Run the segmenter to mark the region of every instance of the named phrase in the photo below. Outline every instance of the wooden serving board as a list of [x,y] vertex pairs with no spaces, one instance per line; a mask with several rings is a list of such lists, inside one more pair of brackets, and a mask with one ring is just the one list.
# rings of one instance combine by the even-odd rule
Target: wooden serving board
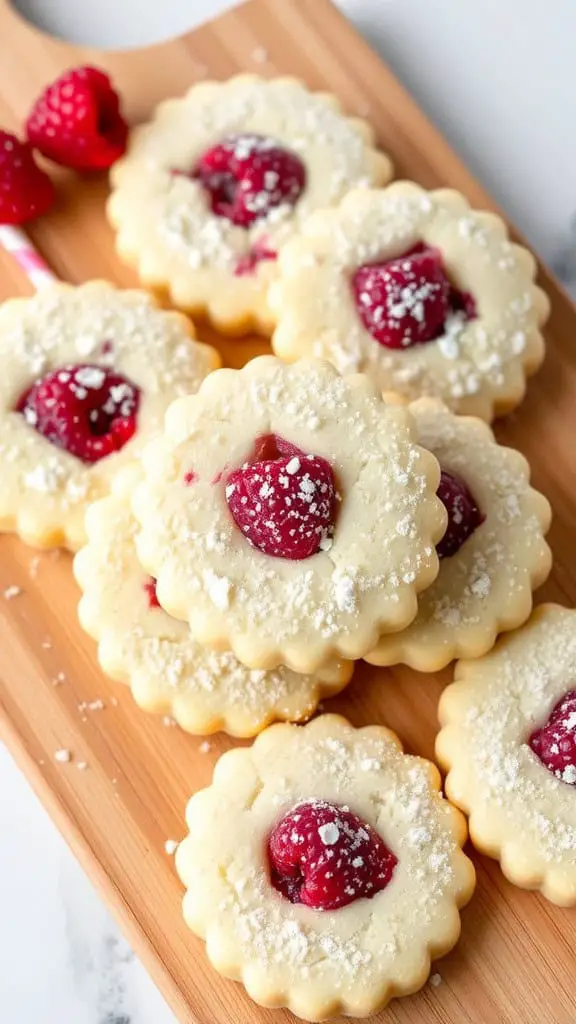
[[[207,962],[202,946],[187,930],[180,917],[181,888],[164,847],[165,839],[182,837],[184,805],[190,793],[208,782],[215,759],[231,742],[221,736],[211,739],[209,752],[201,752],[201,741],[138,711],[127,691],[107,681],[96,666],[94,644],[82,634],[76,619],[77,592],[67,555],[36,554],[11,537],[0,538],[0,726],[3,739],[112,910],[181,1021],[193,1024],[290,1024],[287,1011],[265,1011],[252,1005],[239,985],[219,979]],[[427,187],[446,185],[462,190],[476,206],[494,205],[375,54],[326,0],[254,0],[180,39],[142,51],[100,55],[59,43],[30,29],[0,0],[0,125],[18,129],[38,90],[70,65],[90,61],[109,69],[122,93],[132,122],[146,117],[157,100],[182,93],[194,80],[210,75],[221,78],[246,68],[271,76],[280,72],[298,74],[312,87],[337,92],[349,112],[368,116],[377,128],[381,145],[392,154],[399,176],[411,177]],[[464,916],[462,942],[439,966],[443,983],[393,1005],[378,1019],[390,1022],[456,1024],[575,1024],[573,950],[576,943],[576,912],[558,910],[537,896],[512,888],[492,861],[476,856],[479,888]],[[540,277],[552,298],[553,312],[547,332],[548,356],[520,410],[497,427],[500,439],[524,451],[532,464],[535,483],[551,500],[555,515],[551,538],[555,559],[553,575],[540,596],[573,605],[576,598],[576,484],[574,446],[576,427],[576,314],[569,301],[545,271]],[[30,229],[35,242],[58,274],[75,283],[99,275],[130,286],[135,277],[117,261],[104,215],[105,180],[84,179],[60,172],[57,210]],[[330,704],[357,724],[385,723],[398,731],[409,750],[432,756],[438,695],[451,673],[423,677],[407,669],[381,670],[362,666],[348,692]],[[224,342],[206,328],[200,335],[221,346],[227,363],[237,366],[268,347],[259,339]],[[28,284],[4,256],[0,260],[0,298],[29,291]],[[55,762],[54,752],[63,747],[74,754],[69,764]],[[24,592],[12,600],[2,600],[1,593],[13,585]],[[103,710],[81,710],[79,704],[103,700]]]

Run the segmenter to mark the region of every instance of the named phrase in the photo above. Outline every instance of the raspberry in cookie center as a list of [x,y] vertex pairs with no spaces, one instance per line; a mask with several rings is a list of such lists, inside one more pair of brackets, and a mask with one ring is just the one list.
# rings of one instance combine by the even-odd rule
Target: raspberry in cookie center
[[357,309],[365,328],[379,344],[392,349],[400,349],[432,341],[443,335],[449,328],[451,318],[462,322],[476,316],[475,303],[471,296],[454,288],[444,269],[440,251],[419,242],[408,253],[390,260],[361,266],[353,273],[352,288]]
[[544,766],[557,777],[563,781],[576,786],[576,690],[571,690],[562,697],[554,707],[546,723],[531,734],[528,744]]
[[275,826],[268,840],[268,854],[272,885],[291,903],[301,903],[318,910],[335,910],[362,898],[371,898],[389,884],[398,859],[374,829],[348,809],[322,800],[310,800],[298,804]]
[[331,546],[335,524],[337,500],[336,484],[332,468],[326,460],[318,456],[305,453],[289,442],[275,435],[265,435],[256,440],[251,461],[228,475],[225,490],[227,503],[235,523],[253,546],[267,555],[294,560],[305,559]]
[[14,410],[23,415],[26,422],[50,442],[86,463],[93,463],[121,449],[135,433],[140,396],[140,389],[123,375],[98,365],[82,364],[64,366],[49,372],[37,380],[18,400]]
[[467,485],[457,476],[442,470],[440,484],[437,491],[437,495],[446,509],[448,516],[448,523],[445,534],[436,547],[439,558],[450,557],[458,552],[465,542],[484,521],[484,517]]
[[231,221],[236,226],[248,228],[256,221],[269,215],[271,211],[281,206],[293,206],[299,198],[306,184],[306,169],[300,158],[273,139],[255,134],[240,134],[228,136],[205,152],[200,158],[192,174],[200,182],[209,195],[212,212]]

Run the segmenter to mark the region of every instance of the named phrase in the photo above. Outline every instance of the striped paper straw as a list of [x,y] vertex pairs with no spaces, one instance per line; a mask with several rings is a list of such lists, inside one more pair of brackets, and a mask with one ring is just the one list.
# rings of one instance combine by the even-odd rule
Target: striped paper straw
[[18,228],[11,225],[0,225],[0,245],[6,252],[10,253],[36,290],[55,283],[58,279],[24,232]]

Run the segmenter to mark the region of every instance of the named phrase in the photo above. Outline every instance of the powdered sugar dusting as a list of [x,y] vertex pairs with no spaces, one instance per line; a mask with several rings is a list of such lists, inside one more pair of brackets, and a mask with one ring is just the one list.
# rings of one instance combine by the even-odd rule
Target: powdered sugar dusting
[[[534,298],[533,274],[512,244],[473,210],[462,216],[451,199],[399,182],[367,201],[351,197],[336,211],[327,213],[320,228],[290,243],[284,259],[281,255],[282,278],[274,299],[279,319],[277,334],[283,355],[292,350],[301,356],[306,338],[315,355],[328,359],[342,372],[368,372],[383,389],[396,390],[412,400],[423,394],[441,397],[452,409],[479,409],[488,419],[492,397],[518,393],[517,378],[529,346],[534,354],[540,346],[533,336],[543,316]],[[364,313],[357,311],[349,280],[360,268],[370,276],[372,266],[392,260],[402,266],[401,256],[419,242],[441,253],[452,280],[474,298],[477,315],[470,319],[457,309],[445,319],[444,328],[432,341],[394,350],[379,344],[367,328]],[[438,302],[438,285],[413,280],[410,289],[389,288],[389,301],[374,309],[373,326],[403,323],[406,345],[419,333],[426,307]],[[311,262],[318,266],[312,282]],[[310,290],[322,300],[310,300]],[[369,303],[369,293],[358,297]]]
[[[93,282],[76,288],[53,287],[44,289],[19,305],[17,312],[3,307],[0,351],[6,370],[0,385],[0,403],[3,407],[0,458],[6,493],[12,495],[18,511],[23,505],[32,510],[36,519],[42,509],[57,527],[67,511],[96,497],[103,486],[102,478],[134,456],[144,441],[160,428],[168,402],[180,395],[193,393],[212,365],[210,351],[193,344],[183,321],[154,307],[145,293],[136,291],[119,291],[105,284]],[[34,410],[27,407],[24,416],[14,411],[14,380],[25,382],[24,392],[42,375],[77,364],[80,354],[90,355],[90,365],[79,368],[73,381],[68,372],[68,381],[80,401],[101,384],[106,367],[111,367],[135,381],[144,397],[136,435],[129,444],[99,465],[87,466],[37,433]],[[123,409],[127,395],[116,395]]]
[[456,552],[442,559],[438,576],[433,584],[420,595],[417,618],[399,637],[381,638],[379,652],[387,664],[387,650],[391,658],[397,657],[400,644],[403,657],[410,657],[412,650],[427,648],[437,657],[444,651],[448,662],[456,651],[464,657],[469,642],[476,653],[479,634],[486,635],[488,644],[496,623],[510,614],[510,607],[516,602],[524,606],[527,592],[532,590],[531,577],[548,559],[544,536],[547,520],[540,498],[531,490],[526,466],[516,453],[498,445],[489,431],[472,420],[456,416],[438,402],[425,399],[410,404],[410,410],[416,419],[421,444],[436,456],[443,470],[461,480],[469,490],[484,519]]
[[[213,651],[194,642],[186,624],[171,617],[158,606],[150,608],[145,585],[149,579],[138,563],[134,542],[136,525],[126,501],[116,496],[105,499],[93,508],[91,521],[93,533],[83,555],[85,569],[81,581],[99,615],[99,630],[118,663],[122,665],[141,695],[149,690],[153,700],[173,706],[175,713],[189,725],[193,719],[195,732],[207,731],[217,720],[249,733],[272,717],[307,717],[314,709],[319,692],[336,686],[339,676],[338,668],[326,669],[326,683],[311,675],[300,675],[281,667],[273,671],[252,670],[243,665],[228,651]],[[208,574],[208,588],[221,604],[230,597],[226,583]],[[82,704],[82,710],[97,710],[104,706],[101,701]],[[199,746],[202,753],[210,750],[210,742],[206,740]],[[174,717],[165,716],[165,725],[176,725]]]
[[[125,215],[137,213],[139,233],[144,233],[172,259],[179,258],[187,269],[214,266],[232,271],[264,236],[276,250],[315,209],[335,203],[349,188],[378,183],[366,145],[358,130],[319,95],[312,94],[296,82],[233,79],[208,92],[192,91],[178,104],[174,104],[156,127],[136,138],[129,158],[124,163],[119,196],[137,179],[141,204],[124,206]],[[301,158],[305,166],[308,184],[295,206],[287,203],[273,207],[246,231],[221,218],[213,216],[200,184],[190,174],[200,158],[217,141],[239,134],[267,136]],[[264,50],[257,46],[252,53],[256,64],[264,58]],[[194,134],[187,129],[194,122]]]
[[574,686],[574,666],[576,662],[576,612],[551,606],[484,661],[468,669],[466,675],[467,706],[459,723],[461,731],[459,747],[454,753],[453,767],[460,779],[466,770],[466,800],[470,802],[472,812],[499,823],[498,830],[504,842],[521,845],[524,853],[543,865],[561,864],[573,867],[576,850],[576,815],[573,786],[576,779],[576,771],[569,765],[566,778],[558,778],[542,764],[527,742],[533,730],[546,723],[552,707]]
[[[188,814],[191,835],[181,849],[180,869],[191,896],[200,888],[207,894],[204,923],[210,940],[211,926],[216,923],[233,935],[244,964],[257,963],[262,974],[286,972],[286,977],[311,986],[317,981],[356,1000],[379,987],[406,951],[413,952],[423,928],[433,934],[435,920],[442,920],[463,882],[454,868],[459,849],[449,808],[437,792],[431,791],[428,770],[422,761],[402,755],[390,741],[373,730],[363,732],[335,724],[329,716],[302,730],[278,733],[273,760],[257,745],[242,754],[245,764],[236,763],[242,779],[256,771],[259,815],[273,813],[275,821],[294,818],[292,841],[297,850],[306,833],[298,821],[298,810],[307,806],[324,808],[327,819],[320,831],[320,845],[330,883],[329,859],[341,837],[322,794],[340,792],[344,812],[358,813],[367,826],[375,830],[399,860],[383,892],[377,892],[371,899],[361,898],[352,903],[353,911],[306,913],[272,891],[260,841],[239,848],[233,837],[239,831],[250,834],[258,819],[252,817],[252,803],[242,806],[234,793],[229,792],[229,778],[218,778],[196,806],[193,799]],[[359,765],[368,758],[381,764],[377,775],[368,782]],[[225,834],[212,825],[215,805],[230,825]],[[350,853],[356,870],[363,872],[363,858]],[[201,830],[202,844],[193,839]]]
[[[190,400],[191,429],[184,441],[177,427],[167,446],[177,445],[185,465],[205,466],[204,475],[193,488],[170,491],[171,463],[167,463],[165,476],[141,490],[154,496],[135,505],[143,527],[141,542],[162,573],[162,565],[170,566],[185,585],[187,615],[194,631],[195,611],[206,616],[205,593],[213,590],[214,576],[229,579],[226,628],[231,636],[255,635],[267,647],[286,647],[279,659],[288,658],[294,637],[299,646],[320,643],[333,653],[332,638],[374,633],[376,626],[391,619],[396,627],[413,609],[408,594],[433,559],[433,542],[439,529],[440,507],[433,493],[433,468],[414,443],[413,431],[404,411],[385,406],[377,392],[351,386],[323,363],[289,366],[273,360],[252,363],[243,371],[215,378],[209,396]],[[260,517],[271,535],[277,523],[266,511],[277,496],[285,499],[285,529],[322,531],[315,539],[314,552],[280,558],[282,551],[258,545],[254,551],[249,517]],[[253,422],[258,436],[271,430],[305,455],[290,455],[287,465],[274,475],[266,468],[276,463],[249,462],[255,441]],[[321,510],[326,496],[319,472],[321,461],[334,468],[339,498],[333,533],[312,509]],[[209,541],[213,529],[221,540],[216,550]],[[206,486],[221,472],[225,475],[216,486]],[[246,473],[245,488],[240,489],[240,475]],[[293,509],[299,512],[291,527]]]

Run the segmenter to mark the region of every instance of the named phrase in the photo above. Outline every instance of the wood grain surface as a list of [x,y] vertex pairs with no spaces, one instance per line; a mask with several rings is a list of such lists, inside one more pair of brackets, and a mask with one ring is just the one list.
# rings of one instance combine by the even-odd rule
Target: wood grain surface
[[[184,806],[190,793],[208,782],[215,757],[231,743],[219,735],[203,753],[200,741],[137,710],[126,690],[107,681],[96,667],[94,644],[81,633],[76,616],[77,593],[66,554],[37,554],[9,536],[0,541],[0,733],[180,1019],[191,1024],[285,1024],[294,1019],[284,1011],[262,1011],[248,1000],[241,987],[218,978],[180,918],[181,888],[164,847],[165,839],[182,837]],[[183,92],[193,81],[209,75],[222,78],[243,68],[272,76],[279,72],[299,74],[312,88],[327,88],[338,94],[348,111],[369,117],[377,127],[380,143],[392,155],[398,173],[428,186],[448,185],[462,190],[475,205],[493,208],[493,204],[376,55],[326,0],[254,0],[187,36],[143,51],[100,54],[64,45],[30,29],[0,0],[0,125],[17,129],[40,88],[68,66],[89,60],[111,70],[132,121],[143,119],[160,98]],[[378,1019],[396,1024],[575,1024],[573,950],[576,943],[576,911],[562,911],[506,883],[496,864],[477,856],[479,890],[463,916],[462,942],[438,967],[443,983],[393,1005]],[[525,452],[532,465],[535,484],[550,498],[555,514],[551,537],[555,559],[552,577],[539,596],[572,605],[576,597],[576,315],[569,301],[545,271],[540,276],[552,299],[553,311],[547,332],[548,355],[520,410],[498,425],[499,438]],[[104,217],[105,179],[83,179],[58,171],[58,204],[53,213],[30,228],[33,239],[58,275],[74,283],[102,275],[120,284],[134,284],[133,273],[118,262]],[[451,673],[422,677],[407,669],[381,670],[362,666],[349,690],[329,706],[348,715],[355,725],[383,722],[398,731],[409,750],[430,756],[437,727],[436,699]],[[259,339],[225,342],[203,327],[200,336],[219,345],[228,363],[237,366],[268,347]],[[30,291],[19,270],[3,256],[0,260],[0,298]],[[53,754],[61,747],[72,751],[71,763],[57,763]],[[21,586],[23,594],[7,601],[1,595],[9,586]],[[89,710],[82,704],[102,699],[103,710]]]

